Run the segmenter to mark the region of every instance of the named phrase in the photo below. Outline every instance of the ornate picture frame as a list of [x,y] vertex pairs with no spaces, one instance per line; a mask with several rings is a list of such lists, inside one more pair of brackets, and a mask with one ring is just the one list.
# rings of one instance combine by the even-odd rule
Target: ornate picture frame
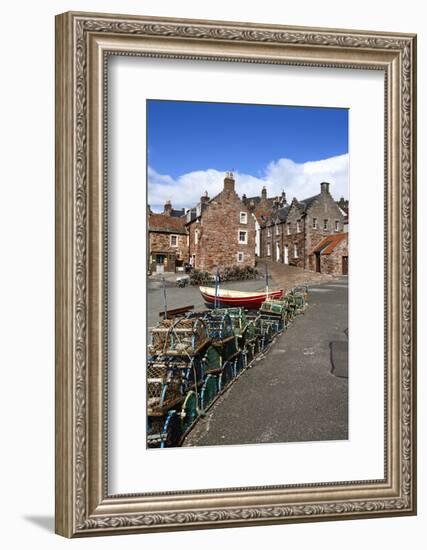
[[[56,17],[56,511],[56,533],[68,537],[272,524],[294,522],[410,515],[416,514],[416,187],[416,36],[409,34],[289,27],[230,22],[187,20],[69,12]],[[106,276],[107,253],[106,240],[106,61],[110,55],[221,61],[380,70],[385,72],[385,140],[384,147],[386,202],[385,229],[386,331],[384,480],[256,487],[121,495],[109,495],[107,481],[107,401]]]

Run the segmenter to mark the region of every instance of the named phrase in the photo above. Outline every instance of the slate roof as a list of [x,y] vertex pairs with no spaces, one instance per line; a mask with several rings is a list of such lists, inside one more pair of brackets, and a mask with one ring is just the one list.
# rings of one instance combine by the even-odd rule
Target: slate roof
[[310,254],[313,254],[319,252],[324,255],[324,254],[328,254],[332,253],[338,244],[347,238],[348,233],[335,233],[337,234],[326,235],[315,247]]
[[303,207],[304,212],[311,206],[314,201],[320,197],[320,194],[317,194],[317,195],[298,201],[300,205],[304,206]]
[[185,223],[185,218],[181,217],[175,217],[163,214],[150,213],[148,220],[149,231],[182,234],[186,234]]
[[170,216],[175,217],[180,217],[185,216],[185,208],[181,208],[183,209],[172,209],[170,215]]
[[[271,223],[282,222],[286,221],[292,202],[291,205],[287,204],[284,206],[278,209],[272,213],[270,219]],[[320,197],[320,193],[316,195],[299,201],[295,199],[298,206],[302,209],[304,214],[308,209],[314,202],[314,201]]]

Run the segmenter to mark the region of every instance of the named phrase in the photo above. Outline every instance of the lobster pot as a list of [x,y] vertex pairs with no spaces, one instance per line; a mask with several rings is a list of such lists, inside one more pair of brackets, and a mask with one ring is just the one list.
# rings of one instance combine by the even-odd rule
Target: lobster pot
[[223,312],[227,310],[214,310],[207,313],[204,317],[204,321],[206,325],[207,331],[209,338],[216,341],[223,340],[228,338],[234,334],[233,324],[230,315]]
[[245,345],[246,361],[246,367],[253,360],[257,352],[255,351],[256,345],[256,340],[254,339],[255,340],[247,341]]
[[297,306],[295,298],[295,296],[290,293],[285,296],[283,302],[284,300],[286,311],[286,321],[290,321],[295,317],[297,310]]
[[161,447],[163,426],[166,419],[162,416],[153,416],[155,417],[148,416],[147,421],[147,443],[148,447],[153,448],[157,448]]
[[245,355],[247,354],[240,353],[235,357],[234,361],[234,365],[235,371],[236,374],[243,370],[247,365],[246,364]]
[[307,291],[302,288],[304,287],[297,287],[293,289],[291,293],[294,298],[296,311],[298,313],[304,309],[307,295]]
[[286,306],[284,301],[280,300],[268,300],[261,305],[260,312],[262,314],[274,315],[279,316],[284,318],[286,315]]
[[182,400],[184,388],[184,370],[175,366],[159,363],[149,363],[147,367],[147,412],[148,416],[163,415],[167,409]]
[[260,338],[262,342],[263,347],[264,346],[270,342],[272,338],[273,333],[272,328],[272,323],[269,321],[260,317],[258,320],[258,329]]
[[271,324],[272,329],[273,333],[277,333],[282,331],[284,328],[285,324],[284,319],[282,316],[273,315],[262,314],[261,319],[266,322]]
[[203,359],[204,365],[204,370],[205,374],[209,374],[209,373],[218,371],[222,366],[222,359],[221,354],[217,347],[210,345],[207,349]]
[[176,320],[165,320],[161,322],[155,327],[151,329],[151,343],[149,347],[149,353],[153,356],[192,356],[200,352],[209,341],[208,331],[205,323],[202,319],[194,318],[180,318]]
[[233,361],[226,361],[223,365],[218,381],[219,390],[222,391],[231,381],[235,376],[235,372],[234,363]]
[[214,342],[215,347],[216,347],[221,355],[223,362],[228,360],[232,358],[239,350],[237,342],[237,337],[232,336],[227,339],[219,342]]
[[245,341],[249,341],[255,338],[257,334],[257,330],[255,320],[251,319],[246,326],[245,333]]
[[187,363],[183,369],[184,385],[184,391],[185,393],[196,386],[200,386],[203,382],[205,377],[205,363],[200,355],[192,357],[190,362]]
[[243,335],[244,332],[248,323],[245,310],[244,308],[234,307],[236,308],[218,309],[215,311],[218,313],[222,313],[230,316],[232,323],[235,335],[239,336]]

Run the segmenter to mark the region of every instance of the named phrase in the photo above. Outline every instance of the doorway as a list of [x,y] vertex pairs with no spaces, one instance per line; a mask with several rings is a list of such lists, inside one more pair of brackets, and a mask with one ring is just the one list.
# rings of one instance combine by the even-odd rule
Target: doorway
[[342,259],[342,274],[344,275],[348,275],[348,256],[343,256]]

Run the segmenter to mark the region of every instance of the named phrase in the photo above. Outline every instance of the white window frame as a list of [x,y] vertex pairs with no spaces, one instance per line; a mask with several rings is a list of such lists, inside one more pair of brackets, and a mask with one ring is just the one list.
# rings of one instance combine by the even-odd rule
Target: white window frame
[[246,224],[248,223],[248,219],[247,212],[240,212],[240,224]]
[[328,219],[324,219],[323,222],[323,228],[324,230],[328,230],[328,225],[329,221]]
[[317,218],[313,218],[313,229],[318,229],[318,220]]
[[335,231],[338,232],[339,232],[339,220],[335,220]]
[[301,232],[301,221],[299,220],[297,220],[296,225],[296,232],[299,233]]
[[270,226],[268,226],[267,229],[267,237],[271,237],[271,233]]
[[271,256],[271,246],[269,242],[267,245],[267,256]]
[[290,235],[291,233],[291,225],[288,221],[287,226],[287,235]]
[[[171,235],[170,236],[170,246],[176,248],[178,247],[178,235],[174,234],[173,234]],[[176,240],[176,244],[173,244],[173,238],[177,239]]]
[[298,258],[299,257],[298,250],[298,246],[295,242],[294,245],[294,258]]
[[[248,232],[247,230],[243,230],[239,229],[238,232],[238,243],[241,244],[247,244],[248,240]],[[243,233],[245,234],[245,239],[244,241],[240,240],[240,234]]]
[[276,223],[275,226],[275,232],[276,236],[280,235],[279,227],[279,223]]
[[239,251],[238,253],[237,251],[237,261],[238,263],[242,263],[244,260],[244,252]]
[[197,245],[199,241],[199,233],[197,228],[196,228],[194,236],[195,245]]

